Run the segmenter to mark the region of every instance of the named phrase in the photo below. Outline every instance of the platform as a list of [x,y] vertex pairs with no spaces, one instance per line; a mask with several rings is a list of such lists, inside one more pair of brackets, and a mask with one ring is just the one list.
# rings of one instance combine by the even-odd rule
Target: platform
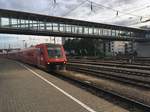
[[18,63],[18,62],[6,59],[0,59],[0,112],[128,112],[128,111],[107,101],[104,99],[96,96],[70,83],[52,75],[51,74],[33,67],[26,65]]

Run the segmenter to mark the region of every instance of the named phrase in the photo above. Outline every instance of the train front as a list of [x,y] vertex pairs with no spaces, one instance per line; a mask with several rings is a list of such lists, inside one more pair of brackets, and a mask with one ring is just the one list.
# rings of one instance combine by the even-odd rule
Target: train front
[[62,45],[60,45],[48,44],[47,47],[48,60],[47,64],[48,66],[48,70],[52,71],[55,70],[65,70],[66,68],[66,63],[67,61],[64,49]]

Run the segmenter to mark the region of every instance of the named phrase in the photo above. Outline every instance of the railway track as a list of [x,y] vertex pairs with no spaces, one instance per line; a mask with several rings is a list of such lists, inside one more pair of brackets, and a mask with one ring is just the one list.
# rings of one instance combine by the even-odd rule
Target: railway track
[[[99,78],[108,79],[114,81],[123,83],[123,84],[128,86],[129,85],[133,87],[140,88],[145,89],[143,90],[149,91],[150,87],[150,66],[135,65],[129,64],[131,65],[126,65],[118,64],[118,63],[113,65],[113,63],[97,63],[89,61],[72,61],[67,64],[67,69],[74,71],[75,71],[87,74],[90,76],[93,76]],[[104,91],[106,92],[117,96],[130,101],[138,104],[143,106],[147,108],[150,108],[150,105],[148,105],[144,103],[138,101],[134,99],[127,97],[123,95],[121,95],[115,92],[105,90],[105,89],[97,87],[95,84],[94,87]],[[85,82],[83,83],[87,83],[89,85],[91,84],[86,82]],[[123,66],[120,66],[121,65]]]
[[136,71],[131,69],[125,69],[113,67],[100,66],[96,65],[92,65],[76,63],[68,63],[68,69],[80,72],[85,73],[99,77],[101,77],[105,78],[110,79],[121,82],[134,85],[146,88],[150,88],[150,72],[148,71],[140,70]]
[[103,88],[99,86],[95,83],[95,84],[91,81],[92,82],[88,81],[84,81],[87,80],[86,78],[82,79],[81,77],[83,76],[84,78],[84,74],[83,74],[80,76],[79,77],[73,74],[74,75],[70,74],[67,74],[67,75],[61,72],[56,72],[59,77],[62,76],[66,78],[75,82],[76,83],[80,84],[85,87],[87,88],[91,88],[93,91],[93,89],[97,91],[98,92],[102,92],[103,95],[108,96],[111,98],[114,98],[116,101],[116,98],[121,100],[122,102],[126,102],[126,104],[134,106],[136,105],[136,107],[141,108],[145,111],[142,112],[146,112],[150,111],[150,105],[142,102],[142,101],[137,100],[133,98],[127,97],[129,96],[125,96],[121,94],[120,94],[117,92],[112,91],[105,88],[105,87]]
[[[116,58],[104,59],[100,59],[97,57],[93,58],[95,57],[91,58],[87,58],[89,57],[83,58],[84,57],[77,58],[69,57],[69,60],[72,61],[79,61],[84,60],[90,62],[88,61],[95,62],[102,62],[107,63],[111,63],[115,64],[113,63],[120,64],[129,64],[129,58]],[[135,59],[132,64],[133,66],[133,64],[136,65],[148,65],[149,67],[150,63],[149,65],[150,61],[150,58],[146,58],[139,57],[135,58]]]
[[149,66],[147,65],[140,65],[125,63],[119,64],[121,63],[115,62],[98,62],[100,61],[96,62],[94,60],[94,62],[90,60],[85,60],[87,61],[83,60],[85,61],[81,60],[82,61],[76,60],[77,61],[73,60],[75,61],[69,61],[68,65],[69,64],[82,64],[90,66],[93,68],[94,65],[94,69],[97,68],[100,70],[104,70],[108,71],[108,70],[113,72],[120,73],[124,73],[130,75],[134,75],[138,76],[149,77],[150,75],[150,64]]
[[75,59],[71,60],[73,59],[69,60],[69,62],[74,63],[80,63],[87,64],[98,65],[109,66],[113,67],[114,65],[114,67],[127,68],[137,69],[150,70],[150,64],[146,63],[135,63],[135,62],[131,64],[131,63],[124,61],[107,61],[93,60],[87,60],[83,59],[85,60],[79,60]]
[[105,70],[98,70],[89,68],[86,66],[72,65],[70,64],[68,68],[70,70],[71,70],[84,73],[96,76],[96,77],[109,79],[121,82],[127,84],[131,84],[139,87],[139,86],[143,88],[143,87],[149,89],[150,89],[150,75],[148,80],[148,78],[144,78],[141,76],[135,76],[121,73],[117,73]]

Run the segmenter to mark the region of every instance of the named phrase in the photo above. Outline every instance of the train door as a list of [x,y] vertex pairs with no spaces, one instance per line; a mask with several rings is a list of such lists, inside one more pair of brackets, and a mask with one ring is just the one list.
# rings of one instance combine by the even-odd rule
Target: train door
[[41,52],[39,47],[38,49],[37,47],[37,66],[41,65],[40,58],[40,52]]
[[38,48],[37,63],[37,65],[41,67],[45,67],[45,63],[44,54],[43,48]]

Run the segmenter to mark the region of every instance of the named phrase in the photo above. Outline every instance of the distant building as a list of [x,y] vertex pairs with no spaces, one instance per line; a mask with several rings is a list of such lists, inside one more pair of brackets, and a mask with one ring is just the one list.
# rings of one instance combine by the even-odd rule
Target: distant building
[[105,46],[106,46],[106,54],[113,56],[117,55],[118,54],[125,54],[127,52],[131,52],[133,50],[133,46],[132,42],[118,41],[113,41],[111,42],[107,42]]
[[114,43],[113,50],[113,51],[116,55],[116,53],[120,53],[124,54],[125,52],[125,47],[126,43],[122,41],[116,41],[112,43]]
[[135,47],[137,54],[138,57],[150,57],[150,49],[149,51],[150,47],[150,42],[141,43],[143,42],[139,43],[141,42],[138,43],[138,41],[135,45]]

